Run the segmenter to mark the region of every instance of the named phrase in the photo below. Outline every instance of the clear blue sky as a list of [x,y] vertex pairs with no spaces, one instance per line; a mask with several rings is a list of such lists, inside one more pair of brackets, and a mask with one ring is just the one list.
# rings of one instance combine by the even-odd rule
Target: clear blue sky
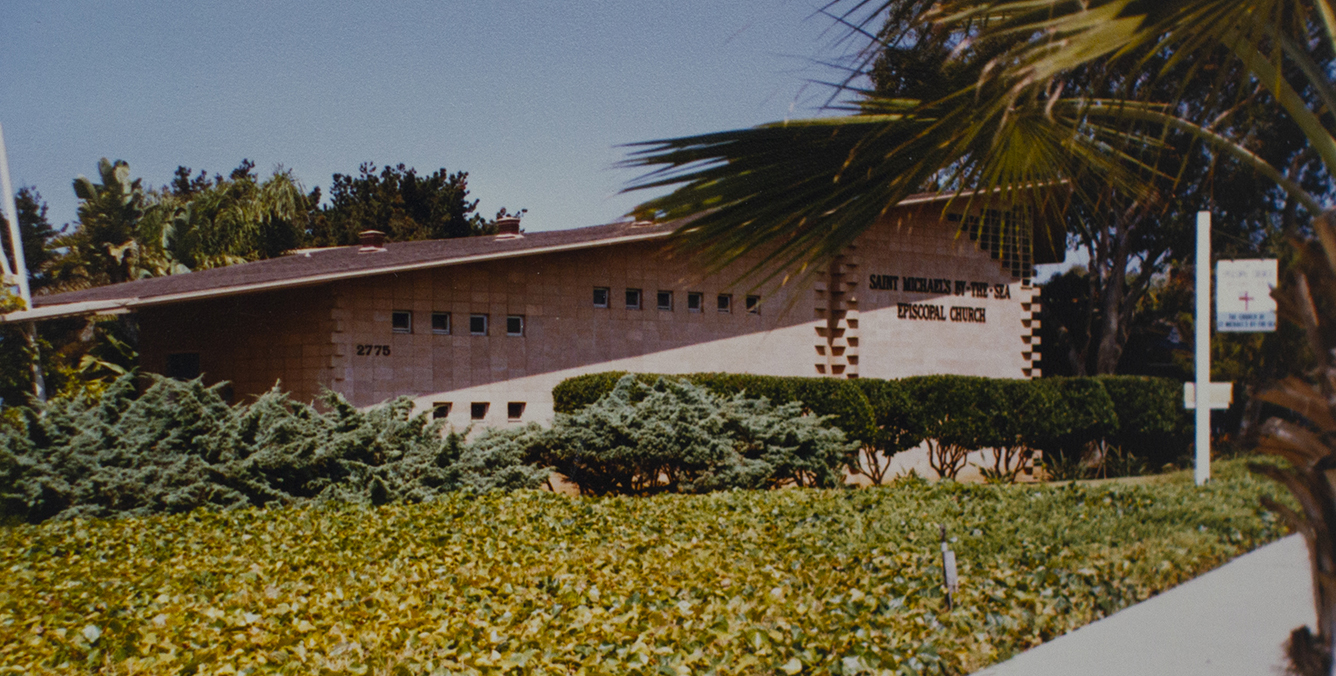
[[811,116],[830,91],[806,81],[833,75],[812,60],[835,55],[833,24],[814,12],[825,0],[524,1],[494,0],[308,3],[285,1],[172,2],[8,0],[0,7],[0,112],[15,186],[34,185],[47,201],[56,226],[74,220],[77,202],[69,185],[78,174],[95,177],[98,158],[123,159],[149,185],[165,184],[178,164],[225,174],[247,157],[265,174],[282,163],[308,187],[328,188],[332,173],[354,173],[361,162],[466,171],[481,214],[491,217],[499,207],[527,208],[526,230],[563,229],[614,221],[647,195],[617,195],[636,172],[612,168],[627,152],[618,144],[740,127],[791,117]]

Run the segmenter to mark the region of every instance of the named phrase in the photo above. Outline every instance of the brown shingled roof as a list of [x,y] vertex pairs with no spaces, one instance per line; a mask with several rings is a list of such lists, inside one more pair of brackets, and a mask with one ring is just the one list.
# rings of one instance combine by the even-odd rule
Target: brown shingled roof
[[527,233],[519,237],[505,235],[387,243],[382,251],[362,252],[358,245],[299,251],[282,257],[171,276],[165,276],[32,298],[36,309],[4,315],[5,322],[130,309],[138,306],[315,284],[336,280],[466,263],[667,237],[678,223],[652,224],[626,222],[567,230]]
[[[360,245],[304,250],[281,257],[183,274],[142,280],[32,298],[35,309],[0,315],[0,323],[85,314],[130,311],[136,307],[310,285],[337,280],[523,256],[555,251],[572,250],[666,237],[690,219],[661,224],[627,222],[565,230],[530,233],[521,236],[505,235],[389,243],[380,251],[362,253]],[[951,199],[951,193],[927,193],[908,197],[898,205],[907,206]],[[1058,252],[1054,261],[1061,261],[1061,248],[1051,247]]]

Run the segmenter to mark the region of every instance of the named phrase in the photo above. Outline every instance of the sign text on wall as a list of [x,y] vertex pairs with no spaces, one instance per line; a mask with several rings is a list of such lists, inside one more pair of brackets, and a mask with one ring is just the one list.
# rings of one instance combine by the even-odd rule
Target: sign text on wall
[[986,309],[981,307],[966,307],[952,306],[948,309],[941,305],[923,304],[897,303],[897,317],[901,319],[979,323],[986,323]]
[[976,298],[989,298],[1002,299],[1010,299],[1010,288],[1006,283],[991,284],[984,282],[908,276],[902,277],[896,275],[872,274],[869,278],[869,289],[934,294],[941,295],[970,296]]

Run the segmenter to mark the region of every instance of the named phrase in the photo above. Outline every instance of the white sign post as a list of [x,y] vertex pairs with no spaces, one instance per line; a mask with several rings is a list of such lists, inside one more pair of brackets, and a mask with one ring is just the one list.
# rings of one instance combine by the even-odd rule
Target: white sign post
[[[1203,210],[1197,214],[1196,290],[1194,383],[1185,383],[1185,407],[1195,411],[1195,449],[1194,478],[1198,486],[1210,479],[1210,411],[1214,408],[1227,408],[1232,402],[1232,383],[1210,383],[1210,312],[1211,284],[1210,213]],[[1218,292],[1216,298],[1217,330],[1223,332],[1267,332],[1275,330],[1276,304],[1270,293],[1277,283],[1279,266],[1274,258],[1253,260],[1220,260],[1216,272]]]
[[1195,447],[1194,480],[1197,486],[1203,485],[1210,477],[1210,407],[1209,403],[1210,381],[1210,315],[1211,257],[1211,226],[1210,213],[1204,210],[1197,213],[1196,288],[1194,329],[1195,355],[1194,363],[1195,377]]

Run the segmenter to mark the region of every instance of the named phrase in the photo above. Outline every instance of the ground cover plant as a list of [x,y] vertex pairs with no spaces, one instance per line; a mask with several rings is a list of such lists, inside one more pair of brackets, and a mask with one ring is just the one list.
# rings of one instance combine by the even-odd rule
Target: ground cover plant
[[[1259,508],[1259,496],[1278,488],[1231,461],[1217,465],[1217,481],[1198,490],[1183,473],[1129,484],[1049,486],[977,485],[902,480],[891,486],[860,490],[727,491],[702,495],[584,498],[537,491],[458,493],[430,503],[374,506],[327,503],[11,526],[0,531],[0,673],[449,673],[965,674],[1178,583],[1281,534],[1277,520]],[[953,613],[944,611],[936,524],[946,524],[960,558],[961,586]]]

